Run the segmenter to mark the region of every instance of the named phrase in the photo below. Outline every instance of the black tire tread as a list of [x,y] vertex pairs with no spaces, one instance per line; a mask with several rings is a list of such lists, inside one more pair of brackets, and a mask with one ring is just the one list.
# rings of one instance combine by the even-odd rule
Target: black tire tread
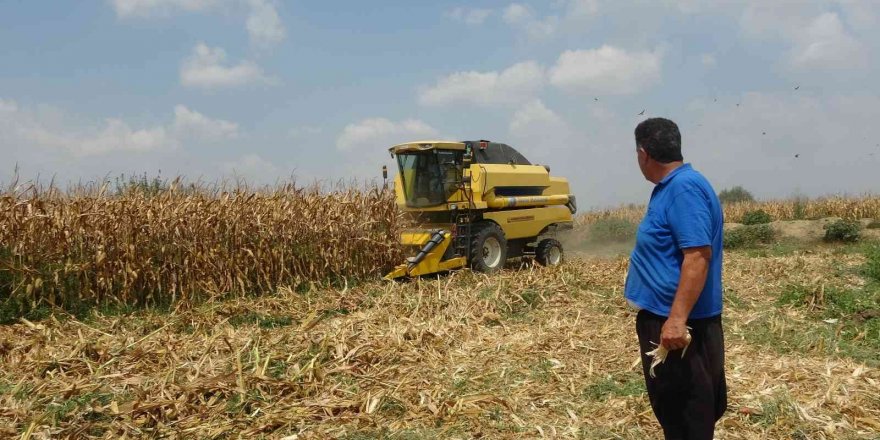
[[562,245],[558,240],[550,238],[540,240],[535,250],[535,260],[543,266],[548,266],[549,252],[553,247],[558,247],[561,253],[560,264],[564,261],[564,249]]
[[[504,232],[497,224],[490,222],[480,222],[472,226],[471,246],[469,260],[471,269],[479,272],[488,273],[493,273],[501,269],[506,261],[508,252],[507,245],[507,241]],[[501,264],[495,268],[491,268],[487,266],[482,258],[482,246],[486,238],[493,235],[497,237],[501,245]]]

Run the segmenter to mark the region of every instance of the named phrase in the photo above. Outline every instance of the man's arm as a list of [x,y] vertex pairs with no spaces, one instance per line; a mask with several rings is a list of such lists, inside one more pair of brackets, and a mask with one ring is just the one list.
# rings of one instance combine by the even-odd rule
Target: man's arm
[[698,299],[705,285],[712,254],[712,250],[710,246],[682,249],[684,256],[681,268],[680,280],[669,315],[661,330],[661,344],[669,350],[675,350],[683,348],[687,345],[687,336],[686,321],[694,305]]

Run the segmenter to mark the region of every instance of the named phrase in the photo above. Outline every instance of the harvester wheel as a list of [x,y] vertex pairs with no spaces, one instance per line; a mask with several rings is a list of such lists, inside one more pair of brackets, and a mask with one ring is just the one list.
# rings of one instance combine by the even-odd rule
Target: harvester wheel
[[535,250],[535,258],[537,262],[543,266],[555,266],[561,264],[563,260],[563,250],[562,245],[557,239],[543,239],[537,246]]
[[474,226],[474,232],[471,241],[470,265],[473,270],[486,273],[491,273],[500,270],[504,265],[507,259],[507,241],[503,232],[497,224],[488,222]]

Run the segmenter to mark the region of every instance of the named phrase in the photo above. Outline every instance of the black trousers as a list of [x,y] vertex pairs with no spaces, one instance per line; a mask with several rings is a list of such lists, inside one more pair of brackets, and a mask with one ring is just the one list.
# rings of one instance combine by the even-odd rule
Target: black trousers
[[642,310],[637,315],[636,324],[647,391],[653,411],[661,425],[666,439],[699,440],[709,440],[713,438],[715,424],[727,409],[727,390],[724,369],[724,342],[722,325],[720,316],[710,318],[689,320],[687,324],[691,329],[692,340],[683,357],[680,350],[669,352],[665,362],[654,368],[655,378],[650,377],[649,372],[652,359],[644,354],[657,346],[652,343],[659,343],[662,325],[667,321],[665,317]]

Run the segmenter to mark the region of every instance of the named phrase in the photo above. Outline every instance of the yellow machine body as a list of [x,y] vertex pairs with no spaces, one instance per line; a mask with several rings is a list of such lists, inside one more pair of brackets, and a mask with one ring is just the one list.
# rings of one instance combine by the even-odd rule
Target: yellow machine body
[[[576,207],[567,179],[550,175],[549,168],[541,165],[533,165],[509,146],[485,141],[462,142],[444,141],[421,141],[396,145],[389,151],[398,158],[399,170],[393,181],[398,208],[412,215],[419,228],[402,232],[399,243],[418,252],[416,260],[399,265],[384,278],[389,279],[435,273],[464,267],[471,263],[470,249],[449,249],[463,247],[461,234],[471,230],[471,225],[483,226],[493,222],[503,233],[503,240],[517,256],[522,246],[527,252],[541,236],[560,228],[571,228]],[[426,183],[437,190],[419,193],[416,187]],[[437,165],[430,162],[433,157]]]

